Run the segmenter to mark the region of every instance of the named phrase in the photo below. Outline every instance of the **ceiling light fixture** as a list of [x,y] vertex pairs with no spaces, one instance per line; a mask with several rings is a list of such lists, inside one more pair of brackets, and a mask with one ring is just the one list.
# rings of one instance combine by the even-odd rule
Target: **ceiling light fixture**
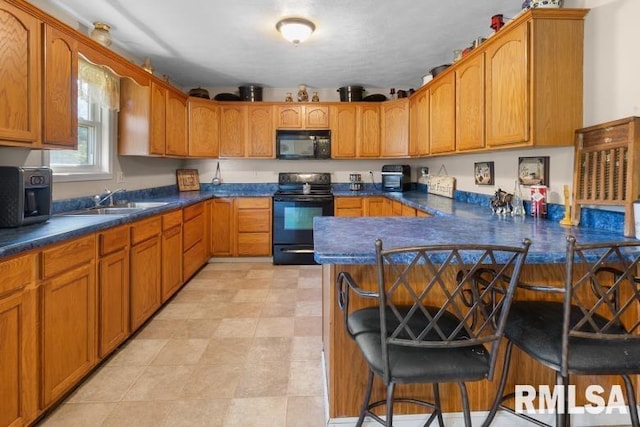
[[315,24],[308,19],[292,17],[293,18],[286,18],[281,20],[276,24],[276,28],[282,35],[285,39],[295,44],[296,45],[306,40],[315,30]]

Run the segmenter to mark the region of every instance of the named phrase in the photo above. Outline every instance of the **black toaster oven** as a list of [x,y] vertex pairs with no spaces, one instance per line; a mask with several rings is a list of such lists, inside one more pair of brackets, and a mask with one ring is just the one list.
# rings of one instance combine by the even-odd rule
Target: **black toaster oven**
[[382,187],[383,191],[392,192],[402,192],[411,190],[411,170],[409,165],[384,165],[382,168]]

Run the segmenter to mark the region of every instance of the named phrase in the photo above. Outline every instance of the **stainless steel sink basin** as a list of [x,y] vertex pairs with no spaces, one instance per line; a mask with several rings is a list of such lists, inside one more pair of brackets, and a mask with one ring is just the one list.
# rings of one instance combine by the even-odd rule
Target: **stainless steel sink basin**
[[95,207],[82,210],[65,213],[64,215],[127,215],[143,211],[147,209],[164,206],[171,202],[130,202],[126,204],[110,207]]

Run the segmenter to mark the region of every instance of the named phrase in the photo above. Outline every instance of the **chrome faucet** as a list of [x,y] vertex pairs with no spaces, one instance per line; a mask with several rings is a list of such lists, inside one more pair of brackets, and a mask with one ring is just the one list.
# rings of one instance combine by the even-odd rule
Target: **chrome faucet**
[[117,193],[126,191],[126,189],[124,188],[118,188],[114,190],[113,191],[107,188],[105,188],[106,195],[103,197],[99,196],[101,195],[96,195],[92,198],[94,199],[95,207],[97,207],[101,206],[104,201],[108,199],[109,201],[108,206],[114,206],[113,199],[113,195]]

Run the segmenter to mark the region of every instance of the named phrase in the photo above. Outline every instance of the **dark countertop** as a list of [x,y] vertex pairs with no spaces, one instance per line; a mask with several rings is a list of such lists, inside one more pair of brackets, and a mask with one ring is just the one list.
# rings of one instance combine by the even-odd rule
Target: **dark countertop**
[[314,234],[315,260],[321,264],[375,264],[374,240],[381,238],[385,248],[438,243],[472,243],[519,245],[525,237],[533,240],[526,262],[535,263],[564,263],[567,236],[572,235],[581,243],[627,240],[633,240],[611,232],[591,228],[562,226],[554,221],[529,217],[517,217],[494,215],[488,207],[456,201],[443,197],[417,192],[384,193],[388,197],[435,215],[431,217],[362,217],[358,218],[336,217],[318,217],[314,219]]

